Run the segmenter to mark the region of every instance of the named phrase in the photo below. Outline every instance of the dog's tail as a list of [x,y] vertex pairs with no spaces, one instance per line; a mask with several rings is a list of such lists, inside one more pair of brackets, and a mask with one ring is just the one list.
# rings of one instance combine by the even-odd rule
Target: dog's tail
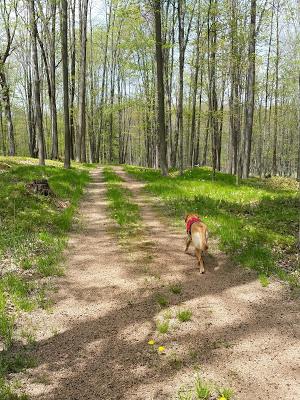
[[208,250],[208,246],[207,242],[208,238],[208,233],[209,232],[205,231],[205,237],[198,232],[195,232],[193,235],[193,243],[195,247],[196,248],[202,251]]

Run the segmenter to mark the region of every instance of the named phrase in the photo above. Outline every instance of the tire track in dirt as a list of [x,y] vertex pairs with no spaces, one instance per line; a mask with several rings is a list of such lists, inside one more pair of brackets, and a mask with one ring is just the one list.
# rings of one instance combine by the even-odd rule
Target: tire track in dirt
[[[206,275],[200,276],[195,258],[184,255],[184,228],[179,232],[169,225],[167,220],[158,215],[151,205],[151,197],[145,195],[143,191],[145,184],[126,174],[120,166],[113,169],[125,180],[125,185],[133,194],[133,200],[140,206],[143,223],[145,227],[144,234],[153,244],[151,269],[155,276],[160,276],[160,291],[168,296],[167,288],[170,282],[180,282],[183,287],[183,292],[179,299],[169,294],[171,310],[174,314],[178,308],[187,308],[193,312],[192,322],[177,325],[163,340],[168,354],[176,354],[177,359],[181,360],[179,374],[171,374],[153,398],[169,398],[179,382],[190,382],[194,365],[200,365],[204,377],[234,388],[239,399],[284,399],[295,400],[300,398],[300,390],[297,384],[297,368],[299,357],[299,302],[290,298],[288,289],[280,282],[273,280],[269,287],[263,288],[257,279],[257,275],[252,271],[233,266],[228,257],[218,250],[216,242],[210,240],[210,253],[206,258]],[[142,384],[137,398],[146,399],[153,397],[143,397],[145,392],[151,393],[153,382]],[[164,369],[170,368],[170,362],[161,360]]]

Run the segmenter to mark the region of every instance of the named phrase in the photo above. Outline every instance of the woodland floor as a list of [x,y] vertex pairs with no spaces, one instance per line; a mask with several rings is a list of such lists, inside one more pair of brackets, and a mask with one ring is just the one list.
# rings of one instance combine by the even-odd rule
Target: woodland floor
[[[81,205],[83,229],[71,234],[66,255],[66,275],[56,281],[58,289],[55,294],[52,312],[36,311],[31,317],[31,324],[36,327],[37,343],[32,351],[37,361],[37,367],[26,371],[20,377],[31,400],[54,400],[174,399],[180,385],[193,382],[195,369],[199,367],[202,377],[235,390],[237,400],[261,399],[299,400],[300,394],[298,376],[300,320],[299,304],[291,298],[287,287],[273,279],[268,287],[262,287],[253,271],[234,266],[226,256],[218,250],[216,240],[210,239],[209,253],[206,257],[206,274],[200,275],[191,249],[189,256],[184,253],[184,224],[181,231],[176,230],[166,218],[157,214],[153,206],[154,199],[144,197],[143,184],[126,175],[120,167],[114,167],[115,171],[125,179],[124,185],[132,191],[134,200],[141,208],[143,230],[139,239],[126,246],[121,246],[115,235],[116,225],[108,217],[105,187],[101,169],[92,170],[92,179]],[[156,323],[167,311],[171,326],[167,334],[157,334]],[[192,321],[181,323],[175,318],[177,310],[192,310]],[[165,346],[165,354],[159,354],[155,347],[148,345],[149,339],[155,339],[156,343]],[[162,310],[157,301],[158,295],[168,297],[169,305]],[[180,294],[171,293],[169,286],[175,283],[183,287]]]

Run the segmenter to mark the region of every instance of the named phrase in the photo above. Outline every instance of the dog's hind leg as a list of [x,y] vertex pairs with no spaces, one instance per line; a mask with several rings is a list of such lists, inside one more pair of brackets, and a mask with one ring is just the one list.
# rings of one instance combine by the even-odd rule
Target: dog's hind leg
[[186,254],[192,241],[191,237],[192,236],[188,235],[186,241],[186,247],[185,252]]
[[201,274],[205,272],[204,267],[204,263],[202,257],[202,251],[200,249],[196,248],[195,251],[198,262],[198,264],[200,268],[200,272]]

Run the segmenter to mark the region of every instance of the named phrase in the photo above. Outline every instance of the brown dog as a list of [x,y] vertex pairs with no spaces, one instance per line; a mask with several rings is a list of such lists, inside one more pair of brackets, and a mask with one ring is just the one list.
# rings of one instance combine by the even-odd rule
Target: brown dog
[[204,263],[202,257],[202,252],[208,250],[207,240],[208,242],[208,233],[207,226],[201,221],[200,217],[196,214],[188,214],[185,218],[187,234],[186,247],[185,252],[187,252],[189,247],[192,242],[195,248],[195,254],[198,260],[198,264],[200,268],[200,273],[204,273]]

